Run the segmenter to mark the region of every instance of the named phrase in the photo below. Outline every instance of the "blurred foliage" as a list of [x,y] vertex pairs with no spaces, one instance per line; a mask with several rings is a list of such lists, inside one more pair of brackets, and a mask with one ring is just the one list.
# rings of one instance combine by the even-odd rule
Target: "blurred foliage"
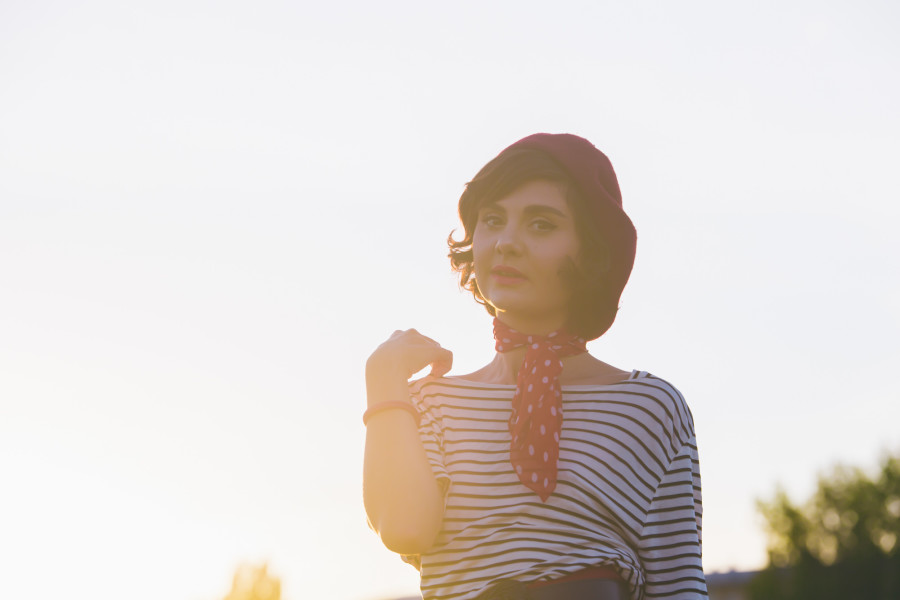
[[231,591],[222,600],[281,600],[281,583],[278,578],[268,573],[268,565],[264,564],[260,566],[241,565],[234,574]]
[[820,477],[815,494],[803,505],[794,504],[780,488],[770,502],[758,502],[758,508],[766,520],[769,540],[769,567],[758,575],[750,585],[750,597],[756,600],[875,600],[900,598],[900,467],[900,456],[885,456],[876,475],[872,478],[859,468],[837,467],[830,474]]

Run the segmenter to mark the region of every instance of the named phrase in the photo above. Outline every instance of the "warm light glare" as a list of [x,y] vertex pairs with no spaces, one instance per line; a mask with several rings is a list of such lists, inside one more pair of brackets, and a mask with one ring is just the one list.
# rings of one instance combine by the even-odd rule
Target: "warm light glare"
[[[563,2],[536,12],[514,3],[283,3],[91,2],[0,5],[0,582],[0,598],[222,600],[239,564],[264,565],[281,581],[283,599],[371,600],[416,594],[418,574],[384,549],[366,525],[361,493],[365,359],[395,329],[417,328],[454,352],[454,373],[472,372],[492,358],[490,319],[457,285],[446,256],[461,186],[504,146],[533,131],[575,132],[590,139],[612,158],[638,236],[637,263],[612,330],[588,347],[597,357],[625,370],[643,369],[675,382],[694,410],[704,482],[704,560],[707,571],[763,567],[766,542],[754,502],[782,482],[799,498],[813,488],[815,471],[836,461],[864,465],[899,443],[900,406],[891,377],[900,359],[900,251],[898,199],[900,14],[893,5],[801,2],[783,10],[747,3],[637,5]],[[875,540],[884,549],[898,543],[887,531]]]

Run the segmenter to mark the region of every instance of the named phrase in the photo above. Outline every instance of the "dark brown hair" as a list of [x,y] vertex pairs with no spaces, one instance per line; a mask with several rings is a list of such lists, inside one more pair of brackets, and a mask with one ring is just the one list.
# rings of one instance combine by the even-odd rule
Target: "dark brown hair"
[[459,273],[461,287],[472,292],[477,302],[483,305],[492,316],[496,316],[496,310],[485,301],[474,278],[473,238],[479,211],[486,203],[499,201],[529,181],[544,180],[563,184],[567,201],[574,215],[579,243],[579,253],[576,260],[564,266],[561,276],[572,291],[568,314],[567,329],[589,340],[599,337],[611,326],[618,309],[618,297],[612,299],[603,278],[610,268],[610,254],[583,196],[560,165],[542,150],[515,148],[502,153],[483,167],[467,185],[459,201],[459,216],[466,234],[461,241],[454,240],[452,232],[448,239],[452,269]]

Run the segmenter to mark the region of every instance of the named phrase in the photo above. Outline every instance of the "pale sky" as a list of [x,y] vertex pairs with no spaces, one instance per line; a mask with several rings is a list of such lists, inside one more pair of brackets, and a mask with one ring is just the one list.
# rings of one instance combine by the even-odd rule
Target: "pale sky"
[[782,485],[799,500],[835,461],[873,468],[882,452],[900,452],[900,395],[893,383],[900,365],[900,112],[900,9],[895,2],[556,2],[354,3],[154,1],[31,2],[0,0],[0,512],[0,597],[215,600],[225,594],[237,563],[266,561],[283,582],[285,599],[372,600],[417,592],[417,573],[385,549],[366,526],[361,497],[365,357],[394,330],[415,327],[454,351],[458,375],[476,369],[492,357],[490,318],[456,285],[445,254],[462,185],[504,146],[534,131],[571,132],[587,137],[612,159],[638,236],[637,262],[613,330],[589,346],[594,355],[623,369],[645,369],[676,384],[692,407],[698,433],[704,489],[704,561],[707,571],[760,568],[765,562],[765,540],[754,502]]

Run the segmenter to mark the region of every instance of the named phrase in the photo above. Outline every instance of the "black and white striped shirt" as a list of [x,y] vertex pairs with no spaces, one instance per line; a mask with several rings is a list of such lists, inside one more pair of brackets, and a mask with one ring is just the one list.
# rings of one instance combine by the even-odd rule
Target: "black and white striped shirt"
[[610,385],[572,385],[563,387],[563,419],[556,489],[546,503],[520,482],[510,463],[508,422],[515,386],[430,377],[410,383],[412,401],[421,414],[420,436],[435,475],[447,491],[442,529],[433,547],[421,556],[405,558],[420,567],[424,600],[469,600],[497,579],[510,578],[526,582],[554,579],[590,566],[611,566],[630,585],[633,599],[654,598],[691,599],[707,597],[701,562],[701,501],[699,464],[692,416],[682,396],[671,384],[645,372],[633,371],[627,380]]

